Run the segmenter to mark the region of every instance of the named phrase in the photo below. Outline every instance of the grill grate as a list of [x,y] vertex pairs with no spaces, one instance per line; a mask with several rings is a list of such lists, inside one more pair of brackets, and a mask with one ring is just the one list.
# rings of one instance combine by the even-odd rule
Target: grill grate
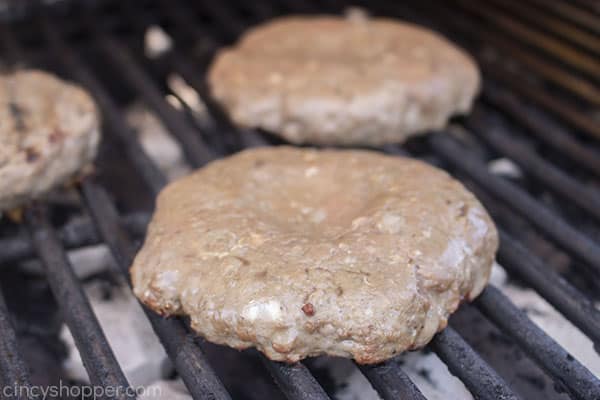
[[20,357],[17,342],[17,338],[9,317],[8,310],[3,295],[0,291],[0,332],[2,332],[2,340],[0,340],[0,382],[5,386],[11,387],[18,386],[30,386],[29,379],[26,365]]
[[[576,259],[573,266],[594,285],[600,286],[600,247],[595,230],[575,228],[581,224],[577,216],[600,220],[600,196],[565,167],[546,161],[536,148],[558,151],[568,166],[575,166],[594,178],[600,173],[600,156],[591,139],[600,137],[600,126],[587,112],[600,104],[598,51],[579,39],[597,33],[600,17],[579,6],[561,1],[549,8],[547,18],[537,16],[532,27],[518,17],[521,6],[484,5],[464,0],[442,3],[424,0],[395,4],[378,1],[367,4],[372,12],[404,17],[441,30],[473,52],[482,65],[485,77],[483,102],[464,124],[475,140],[483,140],[492,150],[517,162],[530,178],[575,205],[573,215],[552,209],[523,187],[488,173],[483,159],[450,133],[433,134],[425,143],[428,155],[459,173],[486,195],[483,200],[491,210],[507,205],[509,218],[519,214],[538,231]],[[112,9],[104,21],[102,10],[82,11],[82,23],[71,24],[60,15],[36,16],[44,42],[34,45],[24,39],[18,24],[0,26],[0,43],[5,60],[35,65],[39,58],[59,61],[59,71],[84,85],[94,96],[104,116],[105,134],[118,141],[152,195],[156,195],[168,180],[146,154],[124,118],[119,101],[85,57],[72,31],[84,36],[88,45],[118,73],[110,76],[144,101],[181,145],[188,163],[195,168],[242,147],[269,145],[271,140],[258,132],[238,132],[211,101],[201,73],[217,47],[234,39],[248,26],[275,15],[292,12],[341,11],[345,4],[339,0],[328,0],[318,8],[315,2],[290,0],[275,4],[260,1],[240,7],[226,2],[161,1],[107,2]],[[135,252],[133,237],[142,235],[149,215],[138,212],[121,217],[107,190],[92,178],[81,183],[80,193],[90,216],[58,230],[51,225],[44,205],[36,205],[25,213],[32,239],[20,236],[0,240],[0,264],[38,256],[45,265],[50,284],[94,384],[114,387],[128,384],[65,256],[65,249],[103,242],[109,246],[122,274],[126,277]],[[600,381],[531,321],[498,290],[489,286],[473,305],[462,306],[468,312],[477,310],[508,335],[574,399],[600,399]],[[509,272],[519,277],[559,310],[598,346],[600,339],[600,314],[585,291],[551,270],[534,250],[520,244],[523,236],[501,223],[501,246],[498,258]],[[188,327],[179,319],[165,320],[147,311],[150,322],[194,399],[230,399],[228,394]],[[518,399],[506,382],[451,326],[436,336],[429,346],[478,399]],[[288,399],[328,399],[327,394],[303,364],[285,365],[259,356]],[[358,366],[383,399],[424,398],[394,359],[376,366]],[[170,72],[177,72],[196,90],[209,109],[209,125],[201,128],[165,100],[164,77]],[[15,337],[0,293],[0,382],[6,385],[29,385],[26,368],[19,356]],[[123,24],[131,24],[135,32],[143,32],[150,23],[160,23],[175,39],[175,47],[156,60],[142,60],[140,49],[117,35]],[[499,57],[488,58],[489,45],[502,56],[510,55],[524,72],[511,70]],[[550,21],[560,21],[561,30],[554,36],[539,33],[551,30]],[[387,145],[383,151],[400,155],[411,149]],[[203,44],[199,54],[185,44],[193,40]],[[531,83],[514,80],[523,73],[532,79]],[[492,29],[473,17],[477,16],[491,22]],[[208,24],[199,24],[195,16],[202,14]],[[518,129],[502,122],[507,119],[518,125]],[[524,142],[534,139],[535,148]],[[528,0],[524,3],[537,4],[539,0]]]
[[31,240],[37,253],[46,269],[46,275],[55,298],[61,309],[69,311],[63,313],[63,317],[74,337],[92,384],[105,387],[127,387],[128,385],[124,375],[120,368],[78,280],[74,273],[63,249],[50,222],[46,207],[41,206],[26,210],[25,221],[31,231]]

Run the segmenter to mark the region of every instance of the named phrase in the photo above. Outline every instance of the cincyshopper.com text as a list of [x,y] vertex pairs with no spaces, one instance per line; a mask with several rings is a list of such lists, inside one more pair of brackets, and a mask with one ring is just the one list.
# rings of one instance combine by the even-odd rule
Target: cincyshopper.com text
[[110,386],[74,386],[65,384],[60,380],[59,385],[41,386],[22,386],[18,385],[2,387],[0,398],[12,399],[17,398],[29,398],[42,400],[67,398],[71,399],[92,400],[110,398],[118,398],[139,396],[143,396],[147,399],[162,399],[162,389],[157,386],[146,387],[142,386],[136,387]]

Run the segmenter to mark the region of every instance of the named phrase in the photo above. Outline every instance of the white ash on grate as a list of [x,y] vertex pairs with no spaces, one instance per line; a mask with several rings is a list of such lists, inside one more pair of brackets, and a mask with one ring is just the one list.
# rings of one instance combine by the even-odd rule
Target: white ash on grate
[[[164,377],[170,370],[170,363],[162,346],[159,342],[139,304],[125,285],[116,286],[103,284],[101,280],[94,280],[84,285],[84,289],[117,359],[130,383],[134,387],[151,384]],[[60,336],[67,345],[69,350],[69,356],[64,364],[64,368],[70,378],[86,382],[89,381],[73,339],[67,327],[64,326]]]
[[167,78],[167,85],[174,95],[168,95],[167,100],[173,104],[176,108],[180,109],[185,108],[190,111],[196,123],[203,129],[215,129],[215,121],[208,111],[208,109],[205,103],[200,96],[198,92],[183,79],[183,77],[177,74],[170,74]]
[[[592,341],[560,313],[550,304],[533,290],[512,284],[507,278],[506,272],[497,263],[493,269],[492,279],[497,279],[497,285],[505,295],[507,295],[514,304],[526,313],[528,317],[551,337],[569,352],[572,356],[578,360],[596,376],[600,376],[600,358],[595,350]],[[595,308],[600,309],[600,303],[595,303]]]
[[150,112],[143,106],[139,104],[134,104],[127,110],[127,119],[137,132],[140,141],[144,149],[153,161],[157,163],[160,169],[166,174],[167,178],[171,180],[189,173],[190,169],[185,163],[181,146],[175,141],[155,115]]
[[157,58],[172,49],[173,44],[173,40],[160,26],[156,25],[152,25],[146,29],[144,41],[144,51],[145,55],[149,58]]
[[507,158],[500,158],[492,160],[488,163],[488,169],[491,173],[502,176],[515,179],[522,178],[523,174],[521,168],[511,160]]

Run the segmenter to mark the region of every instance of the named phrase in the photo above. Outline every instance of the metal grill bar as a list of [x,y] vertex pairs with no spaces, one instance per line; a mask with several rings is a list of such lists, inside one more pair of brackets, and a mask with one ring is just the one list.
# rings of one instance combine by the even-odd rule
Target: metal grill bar
[[223,36],[215,38],[213,34],[213,39],[217,41],[218,43],[223,44],[227,43],[228,38],[234,39],[238,37],[241,32],[243,32],[248,23],[257,22],[256,18],[251,19],[242,24],[230,7],[228,3],[220,4],[219,9],[211,6],[212,2],[205,2],[201,5],[204,11],[217,21],[222,24],[224,30],[224,34]]
[[27,396],[27,392],[21,394],[21,390],[26,390],[31,387],[28,369],[20,353],[15,331],[12,325],[10,315],[2,293],[0,290],[0,331],[2,334],[0,337],[0,381],[4,388],[15,389],[19,391],[8,398],[20,400],[33,399],[33,396]]
[[[498,82],[512,89],[516,92],[559,117],[568,124],[595,139],[600,139],[600,127],[593,118],[571,107],[559,98],[551,96],[541,91],[539,87],[535,87],[527,84],[515,84],[519,79],[518,74],[513,73],[500,69],[488,68],[487,73]],[[485,66],[490,66],[490,62],[481,60]]]
[[[101,240],[98,236],[92,221],[88,218],[81,218],[68,223],[56,232],[63,248],[68,249],[73,249],[100,244]],[[20,236],[0,240],[0,265],[4,265],[29,259],[35,256],[35,251],[28,237]],[[135,237],[143,237],[150,217],[147,213],[133,213],[123,217],[120,222],[125,228],[129,232]]]
[[[600,91],[593,85],[587,81],[576,76],[570,74],[559,67],[547,63],[523,49],[516,47],[509,42],[502,36],[498,36],[496,40],[486,40],[486,43],[491,43],[496,47],[511,55],[511,57],[529,68],[545,79],[589,102],[595,105],[600,105]],[[478,29],[482,39],[487,38],[496,38],[491,33]]]
[[552,190],[578,206],[598,221],[600,221],[600,197],[596,191],[584,186],[559,169],[536,154],[535,149],[531,148],[502,127],[500,121],[484,114],[482,107],[478,107],[473,112],[467,123],[467,127],[474,133],[497,151],[513,160],[529,174]]
[[535,135],[537,139],[569,156],[571,160],[588,171],[600,177],[600,154],[592,149],[581,144],[571,136],[568,132],[539,111],[527,105],[511,93],[507,91],[488,85],[484,85],[483,91],[484,99],[494,106],[502,109],[505,113],[527,129],[527,130]]
[[[190,64],[176,49],[164,56],[169,60],[169,63],[198,94],[206,106],[210,115],[217,125],[219,135],[224,135],[229,145],[226,149],[228,153],[244,148],[264,146],[269,144],[262,136],[251,130],[241,130],[235,127],[214,100],[210,94],[205,82],[202,77],[206,67],[205,62],[198,66]],[[173,7],[169,4],[164,4],[165,12],[173,21],[177,25],[183,27],[185,31],[193,37],[199,34],[198,30],[192,29],[195,25],[194,21],[186,14],[176,7]],[[206,42],[211,43],[211,48],[216,48],[217,44],[211,36],[201,36]],[[210,54],[205,54],[206,58],[209,58]]]
[[455,20],[449,22],[456,31],[468,35],[473,32],[478,31],[477,38],[473,38],[471,34],[469,39],[476,40],[480,43],[487,46],[491,44],[505,53],[510,54],[511,59],[514,59],[526,66],[531,70],[552,82],[597,105],[600,104],[600,92],[596,86],[578,76],[572,74],[561,67],[546,62],[531,52],[521,44],[515,42],[510,40],[503,35],[490,30],[485,26],[481,26],[461,15],[456,15],[454,11]]
[[[198,24],[191,16],[188,12],[180,7],[173,7],[173,3],[168,0],[158,0],[160,11],[177,24],[177,28],[186,33],[187,37],[194,41],[201,41],[203,49],[207,50],[206,54],[212,54],[213,51],[217,49],[217,45],[210,37],[210,32],[202,24]],[[206,62],[209,61],[207,56]],[[178,41],[174,44],[178,45]]]
[[281,390],[289,400],[326,400],[330,399],[323,389],[302,363],[289,364],[280,363],[271,361],[261,354],[260,357],[266,368],[271,374]]
[[500,231],[501,245],[498,254],[498,260],[505,269],[523,279],[541,295],[588,336],[595,344],[600,345],[600,312],[595,307],[592,302],[560,276],[544,265],[542,261],[528,251],[518,242],[505,232]]
[[[473,45],[473,37],[472,32],[477,31],[485,35],[486,26],[480,27],[475,25],[463,16],[442,3],[436,3],[425,0],[420,2],[412,4],[413,8],[409,9],[403,7],[401,12],[415,18],[414,9],[421,9],[430,18],[434,18],[440,25],[452,27],[452,31],[445,30],[450,36],[454,36],[458,33],[462,36],[464,44],[472,48],[479,62],[485,66],[484,74],[502,82],[502,84],[510,87],[515,91],[557,114],[567,122],[588,134],[598,137],[600,131],[594,121],[584,114],[577,111],[555,97],[549,96],[536,88],[522,82],[521,76],[517,75],[499,64],[491,60],[477,47]],[[385,9],[391,12],[398,12],[398,6],[386,5]],[[581,86],[580,82],[572,81],[579,78],[570,75],[569,78],[574,85]],[[543,73],[535,68],[530,71],[535,74]],[[553,66],[535,58],[537,63]],[[418,19],[425,24],[429,23],[418,15]],[[511,49],[508,53],[513,58],[513,53]],[[482,43],[487,45],[487,40]],[[594,87],[586,83],[586,86]]]
[[568,2],[563,2],[553,1],[549,2],[544,0],[526,0],[551,11],[556,15],[570,20],[578,25],[596,33],[596,34],[600,34],[600,18],[593,14],[582,10],[574,6]]
[[[262,21],[271,17],[276,13],[276,10],[273,10],[273,7],[277,7],[278,5],[277,3],[268,5],[261,1],[256,1],[249,5],[246,5],[246,10],[253,14],[257,21]],[[323,0],[323,4],[326,5],[329,0]]]
[[[136,398],[127,381],[112,351],[89,303],[68,261],[55,232],[50,224],[45,207],[40,206],[25,211],[26,221],[30,230],[33,244],[47,272],[46,275],[55,298],[62,312],[63,317],[72,334],[92,384],[104,387],[119,388],[118,399],[132,399]],[[127,387],[131,391],[126,393]]]
[[[427,21],[419,17],[422,22],[431,25],[430,19],[435,20],[437,25],[445,31],[450,37],[457,37],[463,45],[473,50],[473,54],[484,67],[483,71],[484,75],[497,81],[522,96],[557,115],[570,125],[595,138],[600,138],[600,128],[592,118],[570,106],[562,100],[554,96],[550,96],[539,88],[523,81],[522,76],[496,61],[490,60],[479,46],[474,46],[472,32],[486,32],[487,27],[476,25],[462,15],[451,9],[446,4],[424,0],[410,4],[415,8],[422,10],[427,16]],[[577,83],[572,79],[580,79],[575,75],[569,75],[572,85],[563,85],[566,89],[573,85],[581,86],[581,83]],[[543,74],[536,67],[529,71],[536,75]],[[413,9],[409,10],[402,8],[402,12],[414,16]],[[398,12],[398,7],[386,6],[386,10]],[[537,62],[546,65],[552,65],[536,57]],[[505,52],[512,58],[513,54],[511,50]],[[587,84],[585,86],[596,88]],[[594,99],[596,94],[592,94]],[[449,27],[453,29],[445,29]]]
[[[594,0],[572,0],[571,2],[576,4],[578,8],[582,10],[582,11],[586,10],[591,13],[595,15],[600,16],[600,7],[596,1]],[[569,3],[569,0],[559,0],[563,2],[565,2]]]
[[508,181],[493,175],[488,172],[485,164],[459,146],[459,144],[447,134],[433,134],[429,140],[434,151],[465,173],[482,187],[503,201],[528,220],[535,226],[572,254],[586,262],[593,268],[595,272],[600,274],[600,246],[586,236],[576,230],[534,199],[527,193]]
[[600,62],[591,56],[584,54],[559,40],[544,35],[538,31],[531,28],[515,20],[509,18],[501,14],[495,13],[481,6],[481,3],[470,0],[457,0],[452,3],[463,9],[478,15],[517,39],[524,40],[560,62],[566,63],[579,70],[596,79],[600,79]]
[[239,143],[237,143],[236,129],[222,112],[211,97],[204,81],[198,67],[190,64],[185,57],[176,50],[164,56],[169,59],[169,65],[196,91],[206,107],[209,115],[215,124],[216,131],[215,134],[221,136],[224,142],[221,150],[224,155],[240,148]]
[[11,38],[12,38],[11,33],[0,23],[0,44],[4,52],[4,55],[11,64],[15,62],[15,60],[24,60],[25,58],[20,49]]
[[361,371],[378,393],[383,400],[409,399],[416,400],[424,400],[426,399],[416,386],[402,370],[396,359],[392,359],[376,365],[357,365]]
[[501,399],[505,400],[518,398],[507,385],[505,381],[470,347],[454,329],[447,326],[444,330],[436,335],[430,344],[430,346],[448,367],[452,374],[458,377],[467,387],[476,399],[487,400],[496,400]]
[[492,321],[515,340],[524,351],[550,374],[554,377],[555,381],[560,383],[567,388],[576,399],[596,399],[600,391],[600,381],[586,368],[582,365],[528,318],[525,313],[513,305],[508,298],[497,289],[490,285],[484,291],[475,301],[476,306]]
[[208,2],[202,2],[201,6],[216,20],[227,21],[226,29],[223,30],[226,39],[235,39],[239,33],[243,31],[246,28],[247,24],[242,22],[239,18],[236,18],[235,14],[230,10],[228,2]]
[[[200,39],[204,45],[203,50],[197,57],[199,66],[193,65],[178,51],[179,40],[175,40],[174,48],[166,51],[154,65],[165,75],[169,74],[172,70],[181,76],[197,93],[207,109],[208,127],[203,127],[203,133],[210,133],[213,139],[212,148],[221,155],[227,154],[235,150],[239,150],[239,145],[235,142],[235,129],[208,93],[208,89],[203,78],[203,73],[217,46],[210,36],[191,19],[189,14],[165,1],[160,2],[161,11],[173,20],[178,29],[184,31],[188,37],[195,41]],[[132,3],[124,3],[125,11],[137,16],[132,22],[141,33],[146,27],[157,22],[136,13]]]
[[527,3],[519,2],[500,2],[493,0],[494,7],[497,11],[498,7],[526,23],[532,23],[541,28],[548,27],[552,29],[546,31],[569,41],[593,53],[597,54],[600,50],[600,41],[599,37],[589,33],[559,19],[544,13],[545,8],[537,8],[529,6]]
[[[400,12],[418,20],[426,25],[431,25],[431,20],[436,21],[435,25],[473,51],[473,54],[483,67],[483,72],[486,77],[492,78],[520,95],[550,111],[558,116],[570,125],[595,138],[600,138],[600,127],[592,118],[572,107],[560,99],[549,95],[538,87],[534,86],[523,80],[521,75],[512,71],[504,65],[489,59],[480,47],[473,45],[473,32],[482,32],[481,28],[473,23],[462,14],[458,14],[455,9],[450,8],[444,3],[423,0],[418,2],[412,2],[410,10],[404,5],[395,5],[388,4],[381,7],[386,10],[397,14]],[[414,10],[419,10],[426,18],[415,14]],[[539,72],[534,68],[531,73],[538,76]],[[512,58],[512,52],[506,52]]]
[[182,149],[186,157],[194,167],[200,167],[215,157],[202,140],[198,131],[187,123],[178,111],[165,101],[164,97],[151,79],[137,63],[127,50],[114,40],[106,36],[101,36],[99,40],[100,46],[108,60],[114,64],[126,81],[140,93],[140,97],[154,110],[168,129],[182,144]]

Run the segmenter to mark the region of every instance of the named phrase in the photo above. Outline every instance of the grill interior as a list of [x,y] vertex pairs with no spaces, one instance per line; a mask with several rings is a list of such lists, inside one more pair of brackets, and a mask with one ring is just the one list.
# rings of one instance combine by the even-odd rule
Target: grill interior
[[[95,98],[103,115],[104,140],[94,176],[81,181],[74,196],[61,196],[26,207],[23,225],[4,220],[0,226],[0,267],[38,257],[63,320],[72,333],[93,386],[128,387],[128,383],[66,256],[66,250],[106,242],[119,268],[125,278],[148,220],[154,198],[168,179],[145,152],[122,110],[134,100],[142,101],[178,141],[191,168],[247,147],[281,144],[266,132],[237,130],[211,100],[202,76],[216,49],[232,42],[248,27],[275,16],[292,13],[341,13],[347,5],[344,0],[257,2],[140,0],[135,2],[81,2],[55,8],[38,7],[32,16],[0,25],[0,56],[5,68],[41,67],[84,85]],[[593,303],[600,300],[600,180],[600,13],[592,0],[560,1],[525,0],[518,2],[459,0],[440,2],[432,0],[396,2],[353,1],[373,14],[402,18],[436,29],[468,50],[477,60],[485,77],[482,93],[471,116],[454,120],[448,130],[379,149],[385,153],[418,157],[445,169],[463,181],[483,201],[500,228],[501,246],[497,259],[512,278],[540,294],[598,346],[600,342],[600,313]],[[502,362],[479,351],[472,332],[461,321],[483,317],[538,366],[554,385],[553,392],[577,399],[600,399],[600,380],[528,318],[498,289],[490,285],[474,303],[465,305],[428,346],[478,399],[538,398],[513,382]],[[227,399],[239,397],[226,386],[206,354],[206,344],[191,334],[184,319],[163,319],[147,311],[148,319],[194,399]],[[310,362],[290,365],[273,362],[252,351],[249,355],[260,360],[287,399],[329,399]],[[10,387],[31,385],[30,368],[22,358],[15,331],[15,323],[0,293],[0,382]],[[383,399],[425,399],[405,373],[398,358],[379,365],[358,367]],[[167,84],[171,74],[180,75],[199,95],[208,110],[199,117]],[[144,34],[150,25],[160,26],[174,40],[171,48],[153,59],[144,54]],[[489,161],[500,158],[512,160],[523,172],[523,177],[507,178],[490,172]],[[165,96],[179,98],[179,108]]]

